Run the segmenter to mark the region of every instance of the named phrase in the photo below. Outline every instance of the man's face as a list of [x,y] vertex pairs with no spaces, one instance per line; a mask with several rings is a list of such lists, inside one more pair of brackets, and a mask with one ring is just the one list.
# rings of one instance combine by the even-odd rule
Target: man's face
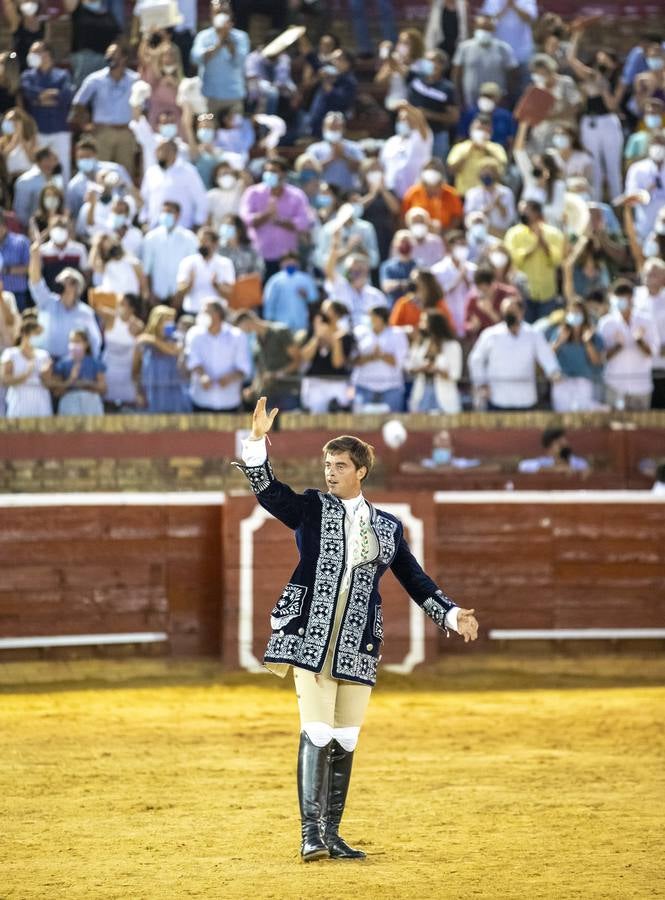
[[357,470],[348,452],[348,451],[334,454],[327,452],[324,463],[324,475],[329,492],[340,499],[351,499],[361,493],[361,477],[366,473],[365,466]]

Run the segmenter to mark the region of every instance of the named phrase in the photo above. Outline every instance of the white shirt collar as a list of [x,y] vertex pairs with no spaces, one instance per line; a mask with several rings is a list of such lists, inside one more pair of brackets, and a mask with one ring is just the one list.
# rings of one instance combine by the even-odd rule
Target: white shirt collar
[[349,499],[341,499],[341,501],[344,505],[346,512],[352,517],[355,515],[365,502],[365,499],[362,493],[356,497]]

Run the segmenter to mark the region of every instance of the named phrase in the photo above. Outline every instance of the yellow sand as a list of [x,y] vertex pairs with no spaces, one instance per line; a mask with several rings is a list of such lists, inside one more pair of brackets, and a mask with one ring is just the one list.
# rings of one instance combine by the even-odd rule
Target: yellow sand
[[[665,897],[665,660],[657,659],[466,660],[447,660],[417,679],[383,675],[372,699],[360,745],[342,834],[369,854],[367,861],[301,864],[294,773],[298,722],[291,688],[273,677],[224,675],[211,663],[170,664],[159,661],[0,665],[0,898],[123,898],[241,898],[287,900],[394,898],[522,898],[640,898]],[[53,687],[48,683],[73,679],[76,684]]]

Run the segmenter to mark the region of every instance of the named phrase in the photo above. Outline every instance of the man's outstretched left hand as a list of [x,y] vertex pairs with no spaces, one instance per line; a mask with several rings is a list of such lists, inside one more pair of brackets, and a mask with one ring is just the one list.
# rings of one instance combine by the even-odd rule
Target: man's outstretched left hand
[[464,642],[472,641],[476,639],[478,635],[478,623],[474,615],[475,609],[460,609],[457,620],[457,627],[460,635],[464,637]]

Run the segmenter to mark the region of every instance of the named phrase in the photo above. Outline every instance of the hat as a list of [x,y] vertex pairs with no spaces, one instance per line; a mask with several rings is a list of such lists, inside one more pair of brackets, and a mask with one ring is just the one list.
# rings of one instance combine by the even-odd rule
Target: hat
[[65,267],[54,279],[57,284],[64,284],[65,281],[70,279],[76,281],[79,288],[79,292],[83,291],[85,287],[85,280],[82,274],[76,269],[72,267]]
[[500,86],[495,82],[489,81],[481,84],[479,91],[479,95],[492,96],[499,98],[502,96],[502,90]]
[[564,211],[565,229],[567,233],[579,236],[585,233],[590,220],[590,214],[589,209],[585,201],[575,193],[566,192],[564,195]]
[[301,26],[295,25],[288,28],[279,35],[262,49],[261,55],[265,57],[275,57],[282,53],[305,34],[306,30],[305,26]]

